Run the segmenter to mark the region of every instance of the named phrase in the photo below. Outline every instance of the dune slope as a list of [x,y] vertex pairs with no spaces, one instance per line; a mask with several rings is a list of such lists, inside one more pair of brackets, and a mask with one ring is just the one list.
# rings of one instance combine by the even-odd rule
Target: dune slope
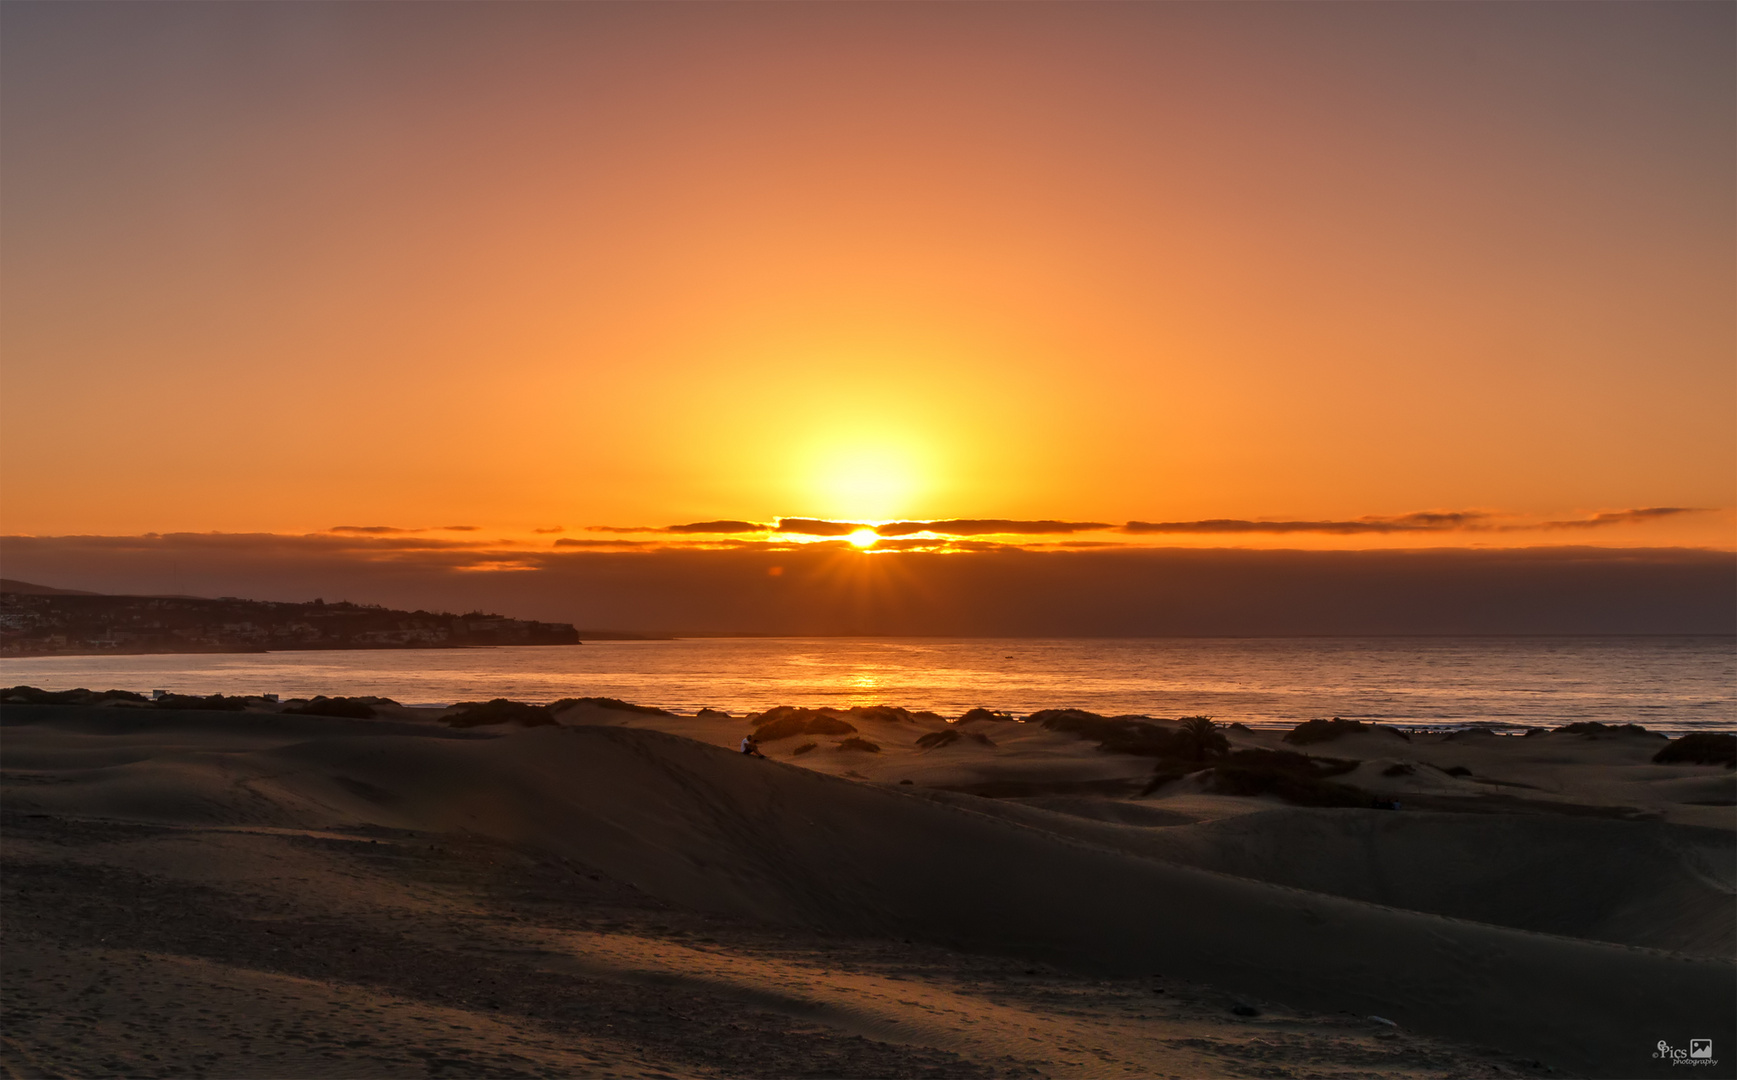
[[[175,713],[88,718],[83,735],[47,710],[7,710],[8,767],[79,769],[13,796],[17,808],[145,822],[306,829],[368,825],[492,837],[582,862],[676,905],[760,920],[1036,958],[1073,969],[1115,974],[1159,972],[1312,1009],[1380,1014],[1407,1028],[1527,1054],[1578,1075],[1647,1076],[1655,1042],[1729,1032],[1737,1002],[1729,961],[1554,936],[1424,913],[1247,878],[1063,835],[887,787],[858,784],[653,731],[611,727],[542,728],[498,738],[455,739],[438,730],[307,724],[262,736],[244,715],[227,722]],[[90,768],[103,724],[141,756]],[[1249,834],[1210,840],[1231,847],[1255,843]]]

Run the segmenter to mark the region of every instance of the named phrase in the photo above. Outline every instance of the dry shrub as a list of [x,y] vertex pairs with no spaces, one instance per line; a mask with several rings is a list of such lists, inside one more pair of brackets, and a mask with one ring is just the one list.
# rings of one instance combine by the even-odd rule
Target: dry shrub
[[527,727],[551,725],[556,723],[550,707],[525,704],[504,699],[495,699],[482,703],[472,702],[458,703],[443,721],[453,727],[462,728],[503,723],[512,723]]
[[1721,764],[1729,768],[1737,768],[1737,735],[1729,733],[1699,732],[1685,735],[1671,741],[1653,757],[1653,761],[1665,764],[1682,763],[1705,764]]
[[546,707],[551,713],[558,712],[574,706],[588,706],[616,711],[661,716],[672,716],[676,714],[661,708],[634,704],[622,700],[608,697],[562,698]]
[[1306,745],[1334,740],[1348,734],[1367,732],[1382,732],[1409,742],[1409,736],[1392,728],[1334,717],[1330,720],[1324,719],[1311,719],[1297,726],[1283,737],[1284,741],[1299,745]]
[[188,696],[171,694],[152,701],[153,706],[160,709],[191,710],[240,711],[246,709],[246,698],[238,696],[229,697],[219,694],[204,696]]
[[370,701],[358,698],[317,696],[302,704],[292,704],[280,710],[283,714],[321,716],[343,718],[366,719],[375,717],[375,709]]
[[857,728],[827,711],[781,707],[761,713],[754,734],[759,741],[768,742],[803,734],[828,735],[847,735],[856,733]]
[[882,749],[876,744],[858,737],[850,737],[835,745],[839,751],[858,751],[872,753],[879,753]]
[[1056,709],[1035,712],[1027,719],[1048,729],[1097,740],[1103,751],[1143,756],[1193,758],[1193,742],[1178,732],[1150,722],[1150,718],[1139,716],[1105,717],[1088,711],[1075,709]]
[[1329,778],[1355,769],[1360,762],[1347,759],[1318,758],[1294,752],[1257,749],[1235,751],[1225,756],[1213,769],[1211,783],[1214,790],[1224,794],[1243,796],[1272,794],[1296,805],[1323,807],[1371,807],[1375,801],[1369,793],[1349,785],[1333,782]]
[[0,702],[11,704],[50,704],[97,705],[112,700],[143,703],[149,700],[144,695],[129,691],[111,689],[103,692],[96,692],[83,688],[57,692],[46,691],[27,685],[20,685],[0,690]]
[[1650,732],[1643,726],[1635,724],[1609,725],[1599,722],[1576,722],[1553,729],[1555,733],[1579,735],[1591,738],[1629,736],[1640,736],[1654,738],[1667,738],[1660,733]]

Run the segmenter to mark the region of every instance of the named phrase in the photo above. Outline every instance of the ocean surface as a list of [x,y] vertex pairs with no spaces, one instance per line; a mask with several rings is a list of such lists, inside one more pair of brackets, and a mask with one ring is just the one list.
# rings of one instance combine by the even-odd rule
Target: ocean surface
[[1202,714],[1255,726],[1291,725],[1308,718],[1335,716],[1416,726],[1556,726],[1577,721],[1639,724],[1662,731],[1737,730],[1737,639],[1726,637],[1149,639],[986,639],[712,638],[453,650],[375,650],[239,654],[11,658],[0,660],[0,684],[203,694],[377,695],[414,705],[503,697],[532,703],[577,696],[607,696],[688,713],[707,706],[738,714],[780,705],[890,704],[955,716],[979,705],[1023,714],[1054,706],[1165,717]]

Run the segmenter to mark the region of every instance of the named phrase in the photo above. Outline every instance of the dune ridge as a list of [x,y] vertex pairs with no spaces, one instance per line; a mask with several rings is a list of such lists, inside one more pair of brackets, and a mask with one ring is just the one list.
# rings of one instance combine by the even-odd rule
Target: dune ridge
[[[1302,864],[1262,880],[1247,875],[1305,837],[1377,845],[1388,831],[1337,827],[1372,811],[1255,814],[1130,840],[1134,828],[1030,809],[1010,813],[990,800],[848,781],[782,762],[754,760],[674,734],[630,726],[541,727],[498,737],[403,722],[42,707],[7,708],[7,769],[61,772],[56,784],[10,785],[13,810],[211,828],[313,830],[367,827],[487,837],[584,863],[672,905],[775,925],[922,942],[957,950],[1018,956],[1079,971],[1124,976],[1156,972],[1310,1009],[1380,1015],[1412,1030],[1523,1053],[1586,1076],[1644,1073],[1653,1041],[1677,1029],[1727,1030],[1737,1006],[1732,965],[1703,910],[1688,911],[1683,926],[1661,931],[1656,943],[1715,955],[1561,936],[1575,925],[1561,913],[1539,915],[1541,932],[1468,920],[1476,903],[1433,913],[1396,907],[1426,885],[1352,897],[1314,890]],[[1438,844],[1426,834],[1454,823],[1401,815],[1378,864]],[[1585,823],[1551,823],[1572,841]],[[1591,930],[1622,923],[1609,911]]]

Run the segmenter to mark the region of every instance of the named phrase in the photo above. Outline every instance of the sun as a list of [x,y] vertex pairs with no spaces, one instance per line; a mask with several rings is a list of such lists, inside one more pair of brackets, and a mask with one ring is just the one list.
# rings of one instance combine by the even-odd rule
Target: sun
[[850,543],[859,548],[867,548],[873,545],[879,538],[878,534],[871,528],[862,528],[851,533],[847,538]]

